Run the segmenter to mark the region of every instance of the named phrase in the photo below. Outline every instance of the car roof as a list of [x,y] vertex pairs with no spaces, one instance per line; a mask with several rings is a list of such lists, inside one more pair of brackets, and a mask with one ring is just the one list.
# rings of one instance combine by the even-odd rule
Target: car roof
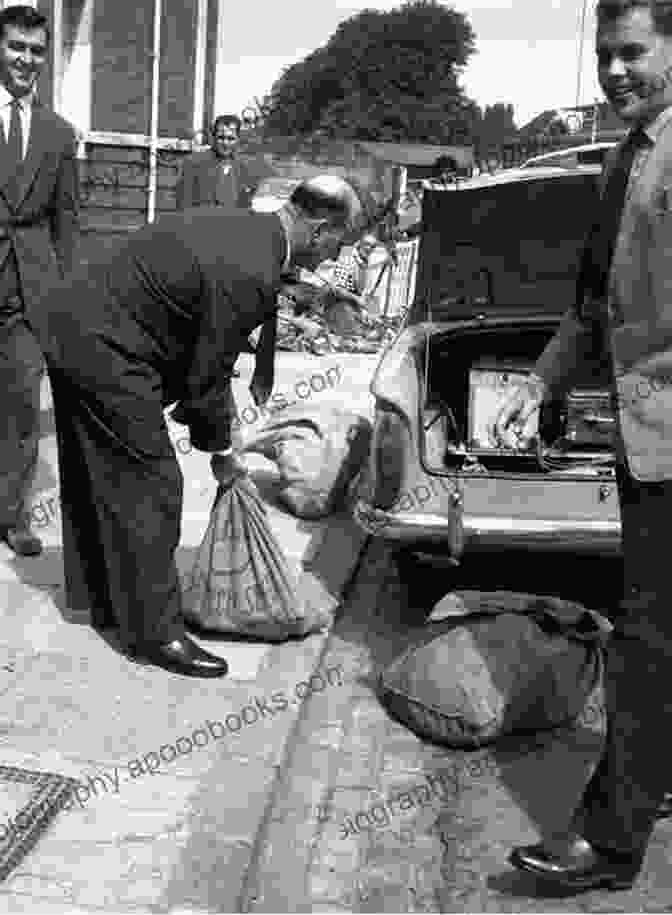
[[[526,181],[552,180],[556,178],[566,178],[568,173],[567,169],[560,166],[541,166],[531,169],[518,166],[500,171],[493,174],[487,174],[457,182],[444,189],[448,191],[460,191]],[[597,165],[585,165],[576,170],[582,173],[600,175],[602,166]]]
[[570,158],[574,156],[579,157],[582,155],[593,153],[606,153],[610,149],[617,145],[617,141],[602,141],[599,142],[553,150],[530,158],[523,162],[521,167],[526,168],[536,167],[543,164],[548,161],[556,160],[560,157],[565,157]]

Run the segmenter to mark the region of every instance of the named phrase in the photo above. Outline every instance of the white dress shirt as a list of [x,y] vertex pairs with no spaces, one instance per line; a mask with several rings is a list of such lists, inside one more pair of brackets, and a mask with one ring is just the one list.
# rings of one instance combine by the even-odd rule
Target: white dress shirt
[[[32,113],[32,109],[33,97],[30,93],[20,99],[19,112],[21,121],[22,135],[23,158],[25,159],[29,141]],[[4,86],[0,85],[0,116],[4,133],[5,142],[8,140],[9,134],[11,118],[11,104],[14,98],[5,88]]]

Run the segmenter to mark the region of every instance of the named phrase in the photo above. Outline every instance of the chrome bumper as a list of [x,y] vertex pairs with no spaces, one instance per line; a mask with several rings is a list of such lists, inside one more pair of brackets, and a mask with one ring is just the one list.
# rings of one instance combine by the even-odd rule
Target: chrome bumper
[[[621,550],[621,521],[609,521],[574,519],[508,518],[502,516],[472,515],[465,513],[462,520],[464,532],[465,550],[504,548],[576,553],[619,555]],[[354,508],[354,519],[366,533],[400,545],[414,546],[446,544],[448,538],[448,519],[444,516],[421,512],[394,513],[373,507],[359,499]]]

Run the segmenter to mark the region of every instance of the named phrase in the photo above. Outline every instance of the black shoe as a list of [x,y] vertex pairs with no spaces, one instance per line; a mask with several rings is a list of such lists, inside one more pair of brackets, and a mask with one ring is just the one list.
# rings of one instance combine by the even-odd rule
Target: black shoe
[[202,677],[218,677],[225,676],[228,672],[228,665],[225,660],[206,651],[199,646],[186,635],[169,643],[149,644],[135,647],[131,652],[135,658],[147,660],[167,670],[189,676]]
[[634,859],[620,858],[618,862],[605,854],[598,852],[585,840],[579,839],[567,845],[566,853],[551,853],[544,847],[543,843],[515,848],[509,857],[509,862],[515,867],[550,882],[563,889],[579,892],[601,888],[620,890],[631,888],[640,870],[640,863]]
[[20,527],[11,527],[2,529],[2,538],[13,551],[16,555],[27,557],[39,556],[42,553],[43,547],[41,540],[32,533],[28,528]]
[[664,797],[656,812],[656,819],[662,819],[672,817],[672,793],[666,792]]

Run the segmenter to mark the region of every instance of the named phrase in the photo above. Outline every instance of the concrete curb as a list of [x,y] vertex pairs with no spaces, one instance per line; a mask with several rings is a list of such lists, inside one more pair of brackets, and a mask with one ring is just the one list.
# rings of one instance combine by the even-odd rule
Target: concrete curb
[[[285,756],[256,838],[250,865],[237,906],[239,912],[312,911],[306,882],[315,837],[319,834],[323,820],[321,813],[329,799],[333,778],[338,772],[339,755],[348,730],[342,723],[347,720],[356,683],[353,675],[345,681],[348,688],[336,696],[312,695],[304,702],[285,746]],[[343,597],[342,606],[347,602],[350,613],[357,612],[357,606],[373,607],[385,585],[385,576],[379,573],[386,568],[388,554],[380,542],[368,539]],[[352,662],[352,652],[339,650],[337,633],[331,628],[315,668],[326,667],[338,660]],[[316,745],[316,733],[324,734]]]

